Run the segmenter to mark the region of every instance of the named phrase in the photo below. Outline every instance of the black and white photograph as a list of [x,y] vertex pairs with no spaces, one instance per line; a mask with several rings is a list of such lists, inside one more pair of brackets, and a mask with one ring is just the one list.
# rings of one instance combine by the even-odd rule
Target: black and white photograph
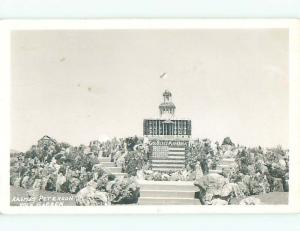
[[135,208],[153,206],[191,206],[195,208],[261,206],[288,206],[290,201],[289,191],[292,186],[290,180],[290,87],[289,28],[170,28],[49,29],[12,30],[10,36],[10,134],[9,207],[52,207],[75,206]]

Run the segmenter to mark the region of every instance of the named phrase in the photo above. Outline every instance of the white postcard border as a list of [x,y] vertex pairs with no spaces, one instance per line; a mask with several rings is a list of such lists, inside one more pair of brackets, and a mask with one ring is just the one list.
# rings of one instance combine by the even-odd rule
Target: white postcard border
[[[158,214],[165,213],[171,214],[200,213],[283,213],[295,213],[300,211],[300,182],[299,178],[300,154],[300,80],[299,76],[300,60],[300,25],[299,21],[291,19],[191,19],[114,19],[106,20],[5,20],[0,23],[0,48],[1,52],[0,65],[0,108],[2,109],[0,115],[0,181],[0,212],[11,214],[89,214],[96,214],[100,213],[113,214],[137,214],[154,213]],[[245,206],[238,205],[218,206],[199,206],[195,205],[173,206],[141,206],[123,205],[96,207],[84,207],[80,206],[60,207],[16,207],[8,205],[10,201],[9,182],[10,118],[9,114],[10,96],[10,32],[14,30],[85,30],[108,29],[266,29],[269,28],[284,28],[289,29],[289,115],[290,180],[289,205],[267,205]]]

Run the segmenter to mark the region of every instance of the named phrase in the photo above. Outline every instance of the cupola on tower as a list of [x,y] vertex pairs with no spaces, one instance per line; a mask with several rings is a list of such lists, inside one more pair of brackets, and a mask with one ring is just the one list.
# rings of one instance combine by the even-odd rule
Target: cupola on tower
[[165,90],[163,94],[163,101],[159,106],[160,118],[169,120],[170,119],[174,118],[175,113],[175,109],[176,109],[175,105],[172,101],[172,95],[170,91],[166,90]]

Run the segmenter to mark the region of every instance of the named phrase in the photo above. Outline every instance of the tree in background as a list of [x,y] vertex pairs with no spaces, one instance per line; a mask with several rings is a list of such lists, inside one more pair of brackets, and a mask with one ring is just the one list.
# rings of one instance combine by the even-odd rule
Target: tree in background
[[233,146],[235,144],[231,141],[230,137],[225,137],[223,140],[222,145],[229,145]]

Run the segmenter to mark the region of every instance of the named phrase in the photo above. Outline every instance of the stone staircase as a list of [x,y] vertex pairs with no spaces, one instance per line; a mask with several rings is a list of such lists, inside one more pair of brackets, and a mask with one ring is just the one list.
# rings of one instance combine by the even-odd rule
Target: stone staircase
[[117,167],[114,162],[111,162],[110,157],[100,157],[102,158],[98,158],[100,163],[103,167],[106,170],[110,173],[116,176],[117,177],[122,177],[126,176],[126,173],[122,173],[122,169],[121,167]]
[[157,171],[176,171],[184,168],[185,166],[185,147],[169,147],[168,152],[168,154],[166,158],[153,158],[152,161],[152,170]]
[[200,190],[195,185],[194,187],[193,182],[181,181],[139,181],[140,189],[140,196],[138,202],[139,205],[200,205],[200,200],[195,198],[196,193]]
[[235,159],[233,158],[223,158],[221,162],[217,167],[215,170],[210,169],[209,172],[210,173],[216,173],[221,174],[224,168],[225,171],[230,169],[235,163]]

